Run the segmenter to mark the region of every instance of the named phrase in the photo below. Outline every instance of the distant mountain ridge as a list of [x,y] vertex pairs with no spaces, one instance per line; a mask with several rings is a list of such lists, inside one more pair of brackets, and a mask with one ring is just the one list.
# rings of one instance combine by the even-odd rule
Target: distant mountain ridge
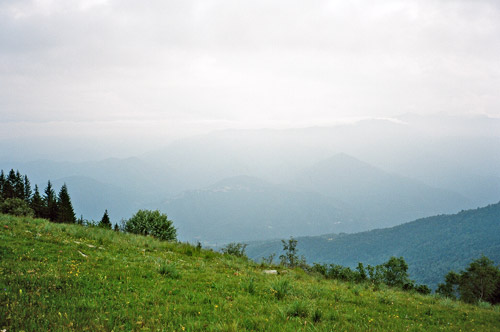
[[364,219],[372,221],[365,229],[393,226],[420,217],[452,212],[470,204],[466,198],[456,193],[432,187],[418,181],[392,173],[389,173],[346,154],[341,153],[313,165],[301,171],[290,183],[300,189],[316,192],[346,202],[364,212]]
[[[299,253],[305,256],[308,262],[331,263],[354,267],[360,262],[373,265],[380,264],[392,256],[403,256],[409,265],[409,274],[419,282],[434,287],[443,280],[444,276],[448,271],[464,269],[470,262],[484,254],[496,263],[500,265],[500,202],[481,208],[464,211],[451,215],[441,215],[420,219],[394,227],[352,234],[329,234],[321,236],[297,238]],[[281,244],[279,240],[250,243],[247,248],[248,256],[254,259],[259,259],[281,251]]]

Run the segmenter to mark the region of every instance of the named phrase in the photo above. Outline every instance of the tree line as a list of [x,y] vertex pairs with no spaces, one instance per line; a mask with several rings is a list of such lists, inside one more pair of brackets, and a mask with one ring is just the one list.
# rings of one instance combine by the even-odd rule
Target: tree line
[[[309,273],[316,273],[321,275],[325,278],[357,283],[369,282],[377,287],[381,284],[407,291],[415,291],[422,294],[430,294],[431,290],[427,285],[417,284],[410,277],[408,273],[408,265],[403,257],[392,257],[385,263],[374,266],[369,265],[365,266],[360,261],[355,269],[336,264],[323,264],[315,263],[311,266],[307,264],[305,258],[298,256],[297,240],[292,237],[288,240],[281,240],[283,248],[283,254],[279,256],[281,266],[292,268],[299,268]],[[445,276],[445,282],[438,285],[436,293],[444,297],[460,300],[469,303],[487,303],[495,305],[500,303],[500,268],[494,265],[493,261],[485,256],[472,261],[466,269],[458,273],[451,271]],[[232,242],[221,249],[222,253],[246,258],[245,252],[246,244]],[[275,254],[271,254],[268,258],[262,257],[262,265],[272,266]]]
[[42,196],[37,184],[32,191],[31,183],[27,175],[23,175],[18,171],[11,169],[7,175],[1,169],[0,174],[0,212],[20,216],[30,216],[38,218],[44,218],[54,222],[63,223],[76,223],[76,218],[66,183],[61,187],[57,195],[49,179]]

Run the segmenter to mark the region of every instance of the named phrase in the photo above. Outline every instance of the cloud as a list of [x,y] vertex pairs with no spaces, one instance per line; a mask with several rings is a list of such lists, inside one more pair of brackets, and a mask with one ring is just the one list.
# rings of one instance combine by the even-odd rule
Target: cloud
[[500,114],[500,63],[500,7],[497,1],[441,1],[421,0],[399,1],[222,1],[217,0],[155,1],[105,1],[21,0],[17,1],[0,1],[0,117],[2,121],[104,121],[179,121],[183,119],[206,119],[220,123],[250,122],[265,125],[277,122],[296,123],[353,116],[389,116],[410,111],[423,114],[435,112]]

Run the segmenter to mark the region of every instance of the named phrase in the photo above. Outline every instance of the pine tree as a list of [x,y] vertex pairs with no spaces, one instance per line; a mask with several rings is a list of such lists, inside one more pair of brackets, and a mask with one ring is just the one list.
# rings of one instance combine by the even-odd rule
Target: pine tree
[[15,198],[15,190],[16,176],[15,172],[12,168],[8,175],[4,184],[3,192],[4,196],[4,199],[13,198]]
[[15,175],[15,181],[14,185],[15,197],[24,200],[25,198],[25,193],[23,177],[18,170]]
[[108,212],[106,209],[105,212],[99,224],[100,227],[102,227],[106,228],[111,229],[112,227],[108,213]]
[[76,223],[76,218],[66,184],[63,184],[60,190],[57,203],[58,208],[57,211],[57,217],[55,220],[58,222]]
[[4,187],[6,182],[6,178],[3,170],[1,170],[0,173],[0,203],[3,202],[4,198]]
[[30,206],[33,210],[36,218],[44,217],[44,210],[45,206],[44,205],[44,201],[39,192],[38,186],[36,184],[33,196],[30,203]]
[[32,195],[31,184],[26,174],[24,177],[24,200],[29,204],[31,201],[31,197]]
[[52,221],[56,221],[58,214],[58,206],[56,198],[56,195],[51,183],[49,179],[47,186],[45,190],[44,201],[44,210],[43,217]]

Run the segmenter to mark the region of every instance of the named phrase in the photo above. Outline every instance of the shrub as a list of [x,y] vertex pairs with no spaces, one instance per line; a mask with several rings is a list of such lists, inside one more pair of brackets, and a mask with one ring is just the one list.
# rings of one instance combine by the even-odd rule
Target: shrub
[[171,241],[176,241],[177,230],[173,227],[173,222],[169,220],[166,214],[162,214],[159,210],[152,211],[148,210],[139,210],[134,216],[125,222],[125,231],[133,234],[150,235],[162,240]]
[[222,253],[239,257],[244,257],[245,255],[245,249],[247,245],[248,244],[237,243],[233,242],[228,244],[223,248],[221,249]]
[[431,289],[426,285],[416,285],[414,289],[419,293],[426,295],[430,294],[431,293]]
[[19,198],[7,198],[1,205],[1,212],[7,214],[18,216],[34,216],[34,211],[30,208],[28,203],[25,201]]

